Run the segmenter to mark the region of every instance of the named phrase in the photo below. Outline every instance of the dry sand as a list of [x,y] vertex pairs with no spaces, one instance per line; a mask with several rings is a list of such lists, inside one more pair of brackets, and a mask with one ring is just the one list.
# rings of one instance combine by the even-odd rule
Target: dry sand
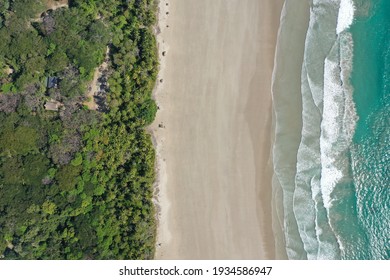
[[276,37],[283,0],[161,0],[159,25],[161,32],[158,36],[161,64],[159,79],[163,79],[155,93],[160,109],[152,128],[157,149],[159,177],[156,188],[156,199],[160,210],[156,259],[271,259],[275,257],[271,218],[271,173],[270,150],[271,108],[271,83]]

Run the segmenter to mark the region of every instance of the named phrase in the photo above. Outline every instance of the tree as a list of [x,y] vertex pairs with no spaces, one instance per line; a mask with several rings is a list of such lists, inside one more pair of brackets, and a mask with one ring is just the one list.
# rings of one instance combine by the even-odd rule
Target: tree
[[19,18],[28,19],[36,17],[39,12],[43,12],[44,8],[44,6],[41,0],[33,0],[35,1],[27,0],[15,0],[12,2],[12,6],[11,8],[12,10]]
[[19,95],[15,94],[1,94],[0,92],[0,112],[3,112],[8,114],[14,112],[15,112],[16,109],[19,103],[20,98]]
[[68,58],[66,54],[64,52],[60,51],[55,51],[54,53],[49,56],[47,64],[47,71],[52,74],[54,74],[64,70],[69,64],[70,63]]
[[15,130],[8,130],[4,131],[0,138],[0,149],[4,152],[10,155],[26,155],[31,152],[37,152],[38,150],[37,142],[38,138],[38,133],[34,128],[22,126],[18,126]]
[[61,189],[65,191],[70,191],[74,189],[75,188],[78,181],[78,177],[80,173],[80,169],[81,170],[79,166],[65,165],[67,166],[64,166],[58,171],[56,175],[56,179]]
[[149,125],[150,124],[154,121],[157,110],[157,106],[154,100],[150,99],[146,100],[141,106],[139,115],[141,119],[143,119],[145,123],[145,125]]
[[82,145],[81,136],[77,132],[73,131],[66,134],[62,137],[61,141],[52,144],[49,149],[49,154],[53,161],[55,163],[59,165],[66,165],[72,160],[75,153],[79,151]]
[[27,185],[36,186],[42,186],[42,181],[47,174],[48,170],[49,162],[48,158],[44,155],[40,154],[31,154],[24,157],[23,162],[23,180]]
[[49,14],[44,16],[42,24],[42,31],[43,31],[45,35],[50,35],[53,31],[54,33],[55,27],[55,20],[51,13]]
[[55,211],[57,207],[54,203],[49,201],[45,201],[42,205],[42,211],[46,214],[50,215],[54,214]]
[[11,157],[4,161],[0,168],[0,173],[3,178],[2,180],[5,184],[10,185],[20,184],[23,183],[23,175],[22,164],[18,157]]
[[[44,1],[15,0],[9,1],[0,0],[0,80],[2,89],[0,96],[0,241],[6,239],[14,246],[12,250],[0,242],[0,254],[6,259],[121,259],[147,259],[153,257],[156,231],[152,198],[153,192],[155,154],[150,136],[143,130],[154,118],[157,107],[150,95],[156,80],[158,65],[157,48],[152,25],[155,21],[156,9],[155,0],[132,0],[128,1],[110,0],[72,0],[69,9],[59,9],[45,13],[43,21],[31,23],[30,18],[39,16],[42,10],[39,4]],[[103,111],[93,111],[82,109],[86,88],[96,67],[101,64],[105,56],[107,44],[110,44],[108,91],[100,95],[110,107]],[[65,105],[57,112],[42,110],[44,102],[52,97]],[[58,87],[47,90],[43,83],[49,75],[59,77]],[[6,2],[12,4],[4,10],[1,4]],[[10,67],[14,73],[1,71]]]

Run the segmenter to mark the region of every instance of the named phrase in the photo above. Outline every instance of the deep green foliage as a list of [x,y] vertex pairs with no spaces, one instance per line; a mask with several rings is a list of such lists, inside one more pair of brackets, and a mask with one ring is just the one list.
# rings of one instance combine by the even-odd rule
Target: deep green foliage
[[33,18],[43,9],[43,0],[13,0],[11,1],[5,1],[7,2],[11,2],[11,8],[18,18],[24,19],[28,19]]
[[[0,211],[0,257],[8,259],[153,259],[155,240],[155,214],[152,199],[155,155],[150,135],[146,133],[144,127],[153,121],[157,107],[151,96],[157,75],[157,50],[153,29],[155,22],[156,4],[154,0],[73,0],[70,7],[44,13],[45,0],[30,1],[24,0],[0,0]],[[109,89],[106,98],[107,108],[103,111],[90,111],[82,106],[88,84],[96,67],[102,63],[108,45],[110,50],[109,77]],[[45,111],[44,104],[52,98],[64,104],[60,111]],[[58,77],[57,87],[46,90],[46,79],[49,75]],[[40,15],[44,16],[41,21],[34,20]]]
[[26,155],[32,152],[37,152],[37,145],[38,133],[34,128],[22,126],[20,126],[15,129],[4,130],[0,138],[0,149],[2,150],[2,154],[7,156],[22,155]]

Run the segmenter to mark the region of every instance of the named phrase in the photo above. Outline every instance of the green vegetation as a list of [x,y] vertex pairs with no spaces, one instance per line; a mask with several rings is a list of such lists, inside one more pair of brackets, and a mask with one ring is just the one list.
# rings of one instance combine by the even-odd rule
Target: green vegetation
[[[6,259],[148,259],[153,258],[155,241],[155,222],[152,195],[155,155],[150,136],[143,129],[153,121],[157,108],[151,96],[157,75],[157,50],[153,29],[156,18],[156,0],[71,0],[68,7],[45,12],[46,0],[0,0],[0,257]],[[104,61],[107,45],[110,51],[109,58],[108,90],[99,111],[89,111],[84,105],[86,90],[95,70]],[[63,105],[61,109],[52,111],[45,110],[44,103],[53,100]],[[57,83],[51,88],[46,88],[47,77],[57,77]]]

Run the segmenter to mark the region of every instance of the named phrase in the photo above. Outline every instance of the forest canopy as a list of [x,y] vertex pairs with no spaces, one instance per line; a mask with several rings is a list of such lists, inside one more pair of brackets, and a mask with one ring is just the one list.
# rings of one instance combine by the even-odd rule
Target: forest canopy
[[[154,33],[157,7],[155,0],[0,0],[0,258],[7,259],[152,259],[154,254],[156,229],[154,206],[152,202],[153,191],[155,154],[150,135],[145,131],[145,127],[153,121],[157,108],[152,96],[158,68],[157,49]],[[105,89],[98,97],[98,109],[92,109],[85,105],[92,97],[87,95],[96,71],[103,63],[107,64]]]

